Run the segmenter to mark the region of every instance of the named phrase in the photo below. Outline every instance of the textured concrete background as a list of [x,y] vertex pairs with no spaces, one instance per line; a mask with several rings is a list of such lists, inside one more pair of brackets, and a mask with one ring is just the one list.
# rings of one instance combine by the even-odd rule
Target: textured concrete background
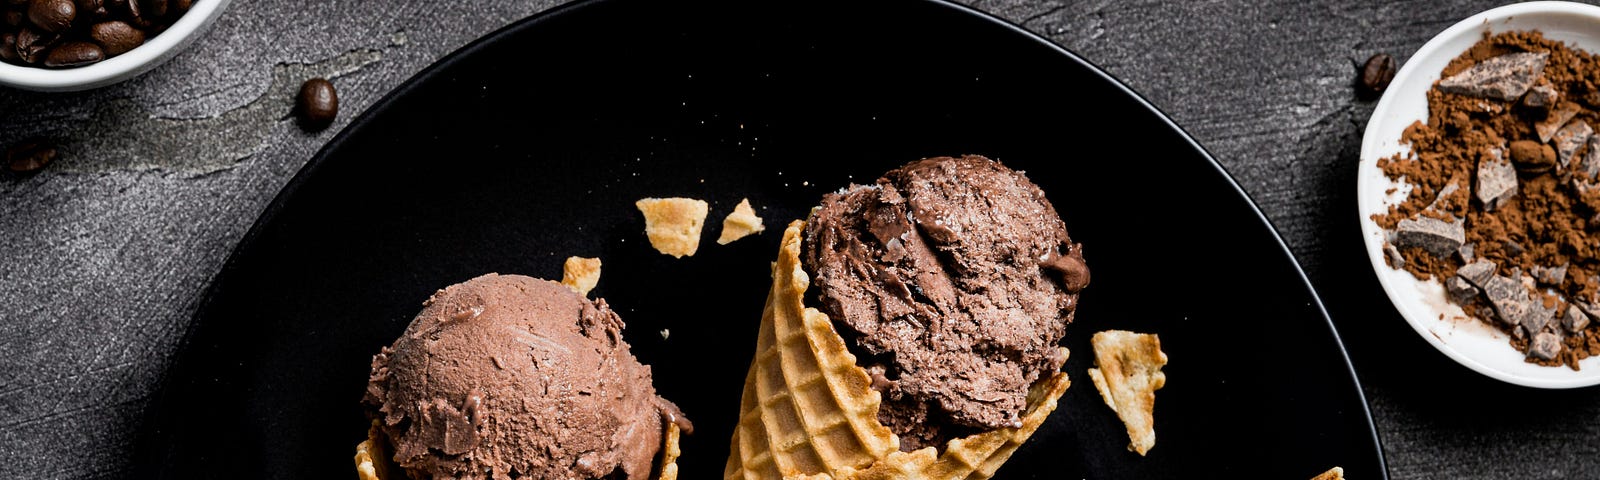
[[[45,95],[0,89],[0,146],[38,134],[63,142],[66,157],[43,174],[28,177],[0,174],[0,457],[0,478],[119,477],[142,411],[211,276],[265,205],[321,144],[389,89],[448,52],[488,32],[558,3],[551,1],[402,2],[257,0],[233,3],[208,36],[170,63],[138,79],[94,92]],[[1390,52],[1402,60],[1434,34],[1461,18],[1496,5],[1485,1],[1326,1],[977,0],[969,3],[1044,35],[1097,63],[1167,112],[1221,161],[1276,225],[1323,295],[1362,375],[1394,478],[1600,478],[1600,388],[1551,393],[1504,386],[1452,364],[1412,334],[1382,296],[1358,246],[1353,193],[1359,138],[1373,104],[1357,98],[1351,86],[1355,64],[1375,52]],[[338,124],[322,134],[302,134],[286,116],[297,80],[315,75],[334,76],[344,107]]]

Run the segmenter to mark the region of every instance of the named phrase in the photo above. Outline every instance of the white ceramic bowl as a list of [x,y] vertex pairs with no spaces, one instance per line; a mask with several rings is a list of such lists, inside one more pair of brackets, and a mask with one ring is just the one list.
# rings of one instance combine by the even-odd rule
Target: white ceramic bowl
[[[1363,238],[1371,264],[1385,291],[1402,316],[1428,342],[1450,358],[1475,371],[1509,383],[1540,388],[1573,388],[1600,384],[1600,356],[1581,360],[1579,372],[1566,367],[1545,367],[1524,362],[1525,356],[1510,346],[1508,336],[1481,321],[1467,316],[1459,307],[1446,300],[1445,290],[1438,281],[1420,282],[1408,273],[1388,267],[1382,249],[1385,234],[1370,217],[1405,199],[1411,187],[1388,180],[1377,166],[1378,159],[1409,151],[1400,141],[1404,129],[1415,121],[1426,121],[1429,113],[1425,95],[1447,63],[1483,38],[1484,33],[1518,30],[1539,30],[1548,38],[1569,43],[1587,51],[1600,52],[1600,7],[1566,2],[1530,2],[1496,8],[1465,19],[1434,37],[1412,56],[1399,71],[1377,105],[1364,136],[1358,173],[1358,196]],[[1394,194],[1385,194],[1389,188],[1396,188]]]
[[0,84],[23,89],[41,91],[72,91],[92,89],[123,81],[155,68],[173,57],[203,33],[225,9],[230,0],[197,0],[186,14],[167,30],[138,47],[115,57],[88,66],[65,69],[46,69],[21,66],[0,62]]

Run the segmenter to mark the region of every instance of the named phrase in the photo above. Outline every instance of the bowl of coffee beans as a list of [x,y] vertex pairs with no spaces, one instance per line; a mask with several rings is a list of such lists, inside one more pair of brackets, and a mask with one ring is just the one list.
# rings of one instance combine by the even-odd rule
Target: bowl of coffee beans
[[0,85],[39,91],[70,91],[90,89],[120,82],[154,68],[174,56],[203,32],[223,10],[230,0],[0,0]]

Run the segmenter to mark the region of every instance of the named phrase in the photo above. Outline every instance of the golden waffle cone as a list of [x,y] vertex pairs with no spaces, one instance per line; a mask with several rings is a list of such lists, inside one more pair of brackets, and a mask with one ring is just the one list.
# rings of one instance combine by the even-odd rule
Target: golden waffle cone
[[794,221],[786,229],[773,271],[773,282],[763,314],[755,357],[746,378],[739,423],[733,435],[730,455],[724,474],[725,480],[770,480],[987,479],[1039,427],[1052,411],[1070,383],[1060,371],[1036,383],[1029,391],[1021,427],[997,429],[951,440],[941,454],[933,446],[910,452],[899,452],[899,438],[877,420],[881,394],[870,387],[870,378],[846,347],[827,315],[804,305],[803,296],[811,281],[798,264],[803,221]]
[[[359,480],[407,480],[404,471],[390,460],[389,444],[375,420],[369,431],[368,439],[358,444],[354,459]],[[658,462],[659,480],[676,480],[678,469],[675,461],[681,453],[679,446],[680,428],[677,424],[669,421],[666,425],[662,448]]]

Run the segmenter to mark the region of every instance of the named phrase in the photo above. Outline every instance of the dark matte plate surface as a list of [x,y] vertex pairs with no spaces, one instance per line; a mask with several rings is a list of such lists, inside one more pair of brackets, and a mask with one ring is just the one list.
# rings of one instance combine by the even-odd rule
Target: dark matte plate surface
[[[1358,384],[1319,302],[1277,236],[1239,189],[1197,145],[1145,102],[1079,58],[1021,30],[960,7],[927,1],[860,2],[846,16],[812,2],[684,2],[613,0],[570,6],[511,26],[441,61],[374,107],[308,164],[255,225],[216,280],[185,349],[149,418],[140,456],[145,477],[352,478],[354,448],[367,424],[359,404],[372,354],[395,338],[433,290],[489,271],[557,278],[568,255],[600,256],[606,262],[598,293],[623,315],[635,353],[653,368],[659,392],[680,404],[700,429],[683,443],[682,479],[719,478],[782,225],[805,214],[822,194],[926,155],[985,154],[1027,172],[1056,203],[1074,238],[1084,243],[1094,276],[1069,337],[1071,387],[1051,421],[1000,470],[999,478],[1306,478],[1338,464],[1359,480],[1386,478],[1380,450]],[[1158,443],[1147,458],[1131,454],[1121,425],[1088,382],[1090,333],[1111,327],[1159,333],[1171,360],[1156,408]],[[678,260],[651,251],[632,201],[644,196],[691,196],[712,202],[712,218],[698,256]],[[724,247],[713,243],[721,219],[745,196],[767,220],[768,232]]]

